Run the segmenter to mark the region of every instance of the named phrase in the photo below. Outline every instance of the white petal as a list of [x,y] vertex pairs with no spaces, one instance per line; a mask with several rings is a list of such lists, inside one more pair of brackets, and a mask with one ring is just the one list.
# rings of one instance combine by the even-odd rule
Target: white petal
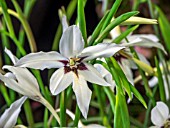
[[112,86],[114,86],[113,89],[115,86],[115,82],[113,81],[111,73],[107,70],[100,64],[94,64],[94,66],[97,70],[102,76],[106,81],[107,82]]
[[74,76],[73,86],[73,90],[76,96],[77,103],[81,112],[85,119],[87,119],[87,115],[89,108],[90,101],[92,92],[91,91],[88,87],[87,83],[84,79],[83,76],[79,75],[79,77],[76,76],[76,73]]
[[164,51],[165,54],[167,54],[162,44],[158,43],[159,42],[154,42],[154,41],[144,37],[139,37],[131,41],[128,42],[130,43],[124,43],[120,45],[122,46],[126,46],[124,47],[129,46],[127,47],[134,46],[140,46],[149,48],[154,47],[158,48]]
[[[166,100],[168,101],[170,97],[169,94],[170,96],[169,91],[169,87],[167,86],[169,86],[167,82],[166,81],[165,75],[163,75],[164,87],[165,88]],[[170,83],[170,75],[167,75],[169,83]]]
[[152,77],[149,81],[148,83],[150,87],[154,87],[157,83],[158,85],[158,78],[156,77]]
[[51,51],[53,52],[49,52],[45,53],[46,52],[31,53],[21,58],[15,65],[15,66],[22,67],[27,67],[36,69],[40,69],[42,70],[46,68],[48,69],[53,68],[59,68],[65,65],[59,61],[65,60],[63,61],[67,61],[67,59],[66,58],[62,56],[57,52]]
[[54,72],[50,79],[50,90],[53,95],[57,95],[58,94],[62,91],[66,89],[73,81],[73,76],[74,78],[73,72],[71,72],[71,71],[65,74],[64,72],[64,68],[65,67],[61,68]]
[[12,79],[16,80],[16,78],[14,74],[10,72],[6,73],[4,76],[9,78]]
[[16,81],[16,80],[6,77],[1,74],[0,75],[0,80],[4,82],[6,86],[19,93],[24,95],[25,93],[24,91],[23,93],[23,88],[19,86],[19,85]]
[[59,49],[60,47],[60,53],[64,56],[68,58],[73,57],[75,57],[83,50],[84,46],[84,41],[80,30],[77,26],[73,25],[73,26],[68,27],[64,32],[62,35],[61,39],[60,40]]
[[83,60],[83,61],[87,61],[90,60],[100,57],[108,57],[112,56],[117,52],[124,48],[125,48],[125,47],[111,43],[101,43],[94,46],[91,46],[84,49],[79,57],[85,58],[84,57],[86,58],[84,59]]
[[86,126],[83,127],[86,128],[106,128],[106,127],[101,125],[95,124],[90,124]]
[[67,19],[66,15],[63,15],[62,18],[62,24],[63,32],[67,29],[69,25],[68,26]]
[[158,37],[152,34],[134,34],[132,35],[131,35],[127,37],[130,42],[136,39],[136,38],[140,38],[140,37],[148,39],[153,41],[154,42],[158,42],[159,41]]
[[121,33],[120,26],[116,26],[115,28],[110,31],[110,35],[113,40],[118,37]]
[[[9,79],[8,78],[4,78],[5,81],[4,81],[8,86],[8,87],[13,89],[18,92],[29,97],[33,96],[38,95],[40,94],[39,90],[39,86],[37,81],[33,75],[32,75],[30,71],[25,68],[18,67],[8,66],[4,66],[3,69],[7,69],[12,72],[15,76],[17,80],[17,81],[12,80],[14,79],[10,79],[11,81],[12,82],[8,82]],[[11,84],[13,83],[17,84],[17,88],[15,85]]]
[[24,103],[27,98],[27,97],[24,96],[22,97],[18,100],[11,104],[10,108],[6,109],[5,111],[0,118],[0,128],[10,128],[14,127],[17,121],[18,116],[21,110],[21,107],[23,103]]
[[160,126],[164,126],[163,125],[168,118],[169,112],[169,110],[166,104],[162,102],[157,102],[155,107],[151,110],[151,120],[154,125],[162,127]]
[[[132,70],[131,70],[127,59],[122,59],[121,62],[121,64],[119,64],[123,71],[126,77],[131,84],[134,85],[133,75]],[[127,65],[127,63],[128,63],[128,64]]]
[[18,58],[12,54],[12,52],[5,47],[5,52],[10,58],[14,65],[15,64],[16,64],[18,60]]
[[86,80],[92,83],[93,83],[104,86],[112,86],[104,80],[102,76],[91,64],[85,63],[83,64],[86,66],[87,70],[78,70],[78,75],[81,74],[84,78]]

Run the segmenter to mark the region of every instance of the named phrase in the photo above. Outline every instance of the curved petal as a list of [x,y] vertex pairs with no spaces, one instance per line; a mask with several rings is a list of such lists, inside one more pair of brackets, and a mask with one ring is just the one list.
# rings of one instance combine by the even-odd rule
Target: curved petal
[[110,84],[106,82],[102,76],[91,64],[85,63],[83,64],[86,66],[87,70],[78,70],[78,76],[79,74],[83,76],[85,80],[89,81],[89,82],[104,86],[112,86]]
[[126,77],[131,84],[134,85],[133,74],[129,66],[131,66],[128,64],[130,64],[127,59],[122,59],[121,62],[121,64],[119,64],[123,71]]
[[118,45],[111,43],[101,43],[94,46],[91,46],[84,49],[79,57],[84,58],[83,61],[86,61],[94,59],[100,57],[108,57],[112,56],[117,52],[126,47]]
[[140,37],[136,38],[133,40],[128,42],[130,43],[124,43],[120,45],[125,47],[136,46],[140,46],[149,48],[153,47],[161,49],[166,55],[167,53],[164,48],[163,45],[157,42],[154,42],[153,40],[143,37]]
[[154,125],[162,127],[160,126],[164,126],[163,125],[168,118],[169,114],[169,110],[165,103],[161,102],[157,102],[155,107],[152,109],[151,114],[151,120]]
[[66,15],[63,15],[62,18],[62,23],[63,33],[68,27],[67,19]]
[[16,64],[18,60],[18,58],[12,54],[12,52],[5,47],[5,51],[4,49],[5,52],[10,58],[14,65],[15,64]]
[[111,73],[107,70],[100,64],[94,64],[94,66],[97,70],[102,76],[106,81],[108,83],[112,86],[113,90],[115,86],[116,86],[114,80],[113,81]]
[[61,68],[54,72],[50,79],[50,90],[53,95],[57,95],[58,94],[69,86],[73,81],[73,72],[69,72],[65,74],[64,72],[64,68],[65,67]]
[[132,35],[131,35],[127,37],[130,42],[136,39],[137,38],[145,38],[153,41],[154,42],[158,42],[159,41],[158,37],[152,34],[134,34]]
[[61,39],[60,40],[59,49],[60,47],[60,53],[64,56],[68,58],[75,57],[83,50],[84,46],[84,42],[80,29],[75,25],[68,27],[64,32],[62,35]]
[[23,103],[24,103],[27,98],[27,97],[24,96],[22,97],[18,100],[11,104],[10,108],[6,109],[5,111],[0,118],[0,128],[10,128],[14,127],[17,121],[18,116],[21,110],[21,107]]
[[65,65],[61,62],[59,62],[63,60],[67,61],[68,60],[57,52],[51,51],[53,52],[49,52],[45,53],[46,52],[31,53],[21,58],[15,65],[15,66],[20,67],[27,67],[35,69],[40,69],[42,70],[46,68],[48,69],[53,68],[59,68]]
[[[14,79],[4,78],[5,81],[4,81],[8,86],[8,87],[13,89],[24,95],[28,96],[29,97],[35,96],[40,94],[39,90],[39,86],[37,81],[35,77],[32,75],[30,71],[25,68],[18,67],[8,66],[4,66],[3,69],[7,69],[12,72],[15,76],[17,80],[18,81],[12,80]],[[14,84],[11,84],[15,82],[17,85],[18,86],[12,85]],[[11,80],[12,83],[8,82],[6,81]]]
[[92,92],[91,91],[88,87],[87,83],[84,79],[83,76],[79,75],[79,77],[78,77],[74,74],[73,89],[74,92],[76,96],[77,103],[79,107],[81,112],[85,119],[87,119],[87,115],[89,108],[90,101]]

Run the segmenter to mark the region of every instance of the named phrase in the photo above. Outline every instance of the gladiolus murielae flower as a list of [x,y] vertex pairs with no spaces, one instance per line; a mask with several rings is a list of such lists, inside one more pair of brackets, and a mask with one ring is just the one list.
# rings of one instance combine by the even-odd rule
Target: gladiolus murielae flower
[[161,102],[157,102],[155,107],[151,110],[151,119],[152,123],[156,126],[152,126],[149,128],[161,128],[159,127],[169,128],[170,126],[170,118],[168,106],[164,103],[160,101]]
[[[28,69],[20,67],[17,67],[5,65],[4,67],[3,65],[3,69],[6,69],[10,71],[4,75],[0,74],[0,80],[4,82],[6,86],[21,94],[30,98],[33,100],[37,101],[43,104],[50,110],[57,120],[59,123],[59,118],[55,111],[52,107],[43,97],[40,92],[38,83],[36,79],[31,73]],[[19,61],[18,60],[9,50],[5,49],[5,51],[9,56],[14,64],[15,64]]]

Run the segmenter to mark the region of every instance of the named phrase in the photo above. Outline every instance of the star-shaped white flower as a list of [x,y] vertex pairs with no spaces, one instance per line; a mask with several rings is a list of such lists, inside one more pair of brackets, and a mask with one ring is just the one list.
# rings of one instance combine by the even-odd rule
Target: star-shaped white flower
[[92,60],[99,57],[109,57],[113,55],[117,52],[126,47],[120,45],[104,43],[96,45],[97,46],[92,46],[85,48],[84,47],[84,42],[80,29],[76,26],[74,25],[66,28],[66,24],[63,24],[64,31],[60,40],[60,46],[59,44],[60,52],[60,53],[54,51],[45,53],[45,52],[32,53],[25,56],[16,62],[15,66],[20,67],[27,67],[36,69],[40,69],[42,70],[46,68],[60,68],[51,76],[50,83],[50,89],[52,94],[55,95],[59,94],[61,92],[65,89],[71,84],[73,85],[73,90],[75,93],[77,101],[77,103],[84,117],[87,118],[87,114],[91,97],[91,90],[88,88],[87,81],[93,83],[100,85],[106,86],[110,86],[110,84],[105,81],[102,77],[102,76],[91,64],[87,63],[87,61]]
[[152,126],[149,128],[158,128],[162,127],[169,128],[170,126],[170,120],[169,116],[170,118],[168,106],[164,103],[160,101],[161,102],[157,102],[155,107],[151,110],[151,119],[152,123],[156,126]]

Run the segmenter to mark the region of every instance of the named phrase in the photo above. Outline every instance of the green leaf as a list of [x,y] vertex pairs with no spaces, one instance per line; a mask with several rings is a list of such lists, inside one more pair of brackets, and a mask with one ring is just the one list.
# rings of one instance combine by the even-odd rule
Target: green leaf
[[106,13],[103,18],[102,18],[93,32],[91,37],[89,41],[89,46],[91,46],[93,44],[97,37],[99,35],[103,25],[109,13],[110,12],[106,12]]
[[138,100],[142,103],[145,108],[147,108],[146,102],[145,101],[141,95],[138,91],[134,86],[130,84],[130,86],[131,90]]
[[31,51],[32,52],[36,52],[37,50],[36,43],[31,29],[26,18],[23,13],[21,9],[16,0],[12,0],[12,1],[17,12],[19,16],[18,17],[19,19],[22,24],[27,36],[29,43]]
[[[119,125],[121,124],[122,126],[122,128],[130,128],[130,120],[127,106],[126,102],[125,97],[120,91],[122,91],[118,88],[120,87],[115,88],[117,89],[116,102],[117,103],[116,110],[116,114],[117,114],[117,111],[119,112],[119,119],[120,121],[120,114],[121,116],[122,121]],[[118,115],[116,115],[115,114],[116,118],[116,120],[118,120],[118,116],[117,118]],[[119,109],[117,107],[118,105]],[[115,120],[114,124],[116,122]]]
[[3,15],[6,22],[7,26],[8,29],[10,34],[13,35],[15,35],[14,29],[12,23],[10,16],[8,13],[7,9],[8,9],[6,4],[4,0],[0,0],[0,4],[2,8]]
[[112,8],[111,8],[109,13],[105,21],[101,30],[101,32],[108,26],[111,20],[117,11],[122,1],[123,0],[116,0],[113,5]]
[[168,51],[169,53],[170,51],[170,35],[169,37],[170,29],[170,24],[164,13],[162,11],[158,6],[156,6],[156,10],[157,10],[159,14],[158,21],[162,35],[164,39],[166,47]]
[[83,39],[84,37],[85,45],[86,47],[87,45],[87,37],[86,28],[86,24],[84,10],[84,1],[82,0],[78,0],[78,10],[77,8],[78,20],[79,26],[82,33]]
[[113,57],[109,58],[111,59],[113,65],[116,70],[118,75],[121,79],[121,81],[122,85],[121,83],[122,86],[126,91],[130,99],[132,99],[131,88],[130,90],[129,82],[126,77],[120,66],[117,62]]
[[104,30],[104,31],[101,32],[101,33],[96,40],[96,43],[95,44],[102,42],[102,41],[109,33],[113,28],[120,24],[124,21],[133,16],[139,13],[138,11],[134,11],[130,12],[123,14],[122,15],[118,17],[109,24]]
[[166,102],[165,90],[164,85],[163,78],[162,77],[162,73],[160,69],[159,63],[157,58],[155,56],[155,62],[157,70],[158,78],[159,92],[161,101]]
[[116,43],[118,44],[119,43],[132,32],[138,28],[139,26],[140,25],[135,25],[137,26],[132,27],[129,29],[128,29],[117,37],[111,42]]

